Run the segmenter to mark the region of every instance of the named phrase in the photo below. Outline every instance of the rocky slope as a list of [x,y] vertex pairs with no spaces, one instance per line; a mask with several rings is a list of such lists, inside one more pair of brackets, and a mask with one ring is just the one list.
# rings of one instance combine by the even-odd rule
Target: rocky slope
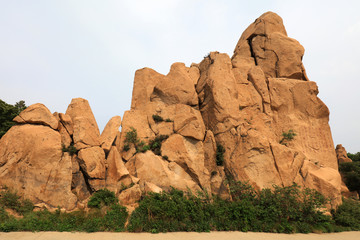
[[257,189],[274,186],[289,186],[295,182],[301,186],[316,189],[331,199],[332,207],[341,203],[341,191],[348,191],[342,183],[329,124],[329,110],[317,96],[318,90],[316,83],[308,80],[302,61],[304,49],[297,40],[288,37],[281,18],[273,12],[267,12],[261,16],[245,30],[238,42],[231,58],[225,53],[212,52],[199,63],[187,67],[182,63],[174,63],[166,76],[148,68],[137,70],[135,76],[131,108],[123,117],[115,116],[109,122],[101,135],[88,102],[81,98],[73,99],[65,114],[51,113],[43,104],[33,104],[13,120],[20,124],[13,127],[0,141],[0,184],[14,188],[21,194],[37,203],[52,207],[60,206],[67,210],[83,207],[92,192],[105,187],[114,190],[123,204],[133,204],[147,191],[162,191],[171,187],[194,192],[203,190],[225,198],[229,197],[226,179],[230,178],[251,183]]

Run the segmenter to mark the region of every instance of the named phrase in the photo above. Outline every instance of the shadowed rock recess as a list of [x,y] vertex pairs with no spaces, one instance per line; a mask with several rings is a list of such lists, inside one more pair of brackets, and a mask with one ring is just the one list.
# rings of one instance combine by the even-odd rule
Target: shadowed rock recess
[[[115,192],[122,204],[133,205],[145,192],[168,190],[171,186],[186,191],[205,190],[209,193],[229,198],[226,178],[242,181],[247,181],[257,189],[296,184],[315,189],[330,198],[333,208],[341,203],[341,193],[348,191],[342,182],[338,169],[338,164],[329,124],[329,110],[317,96],[318,90],[316,83],[308,80],[302,61],[304,49],[297,40],[288,37],[281,18],[276,13],[266,12],[247,28],[240,38],[231,57],[224,53],[212,52],[199,63],[187,67],[182,63],[174,63],[166,76],[148,68],[136,70],[131,106],[131,110],[125,112],[122,120],[120,116],[112,117],[101,135],[87,99],[73,99],[65,114],[51,113],[43,104],[33,104],[14,119],[18,124],[10,129],[0,140],[0,184],[16,189],[18,193],[42,206],[50,208],[59,206],[67,210],[85,207],[89,196],[95,191],[105,187]],[[138,134],[130,142],[130,132]]]

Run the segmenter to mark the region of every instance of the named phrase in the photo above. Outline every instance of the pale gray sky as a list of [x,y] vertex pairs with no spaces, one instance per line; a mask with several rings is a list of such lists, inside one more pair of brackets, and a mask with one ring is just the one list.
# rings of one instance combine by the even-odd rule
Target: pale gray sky
[[88,99],[101,130],[112,116],[121,115],[130,108],[133,79],[136,69],[150,67],[165,75],[173,62],[183,62],[188,66],[193,62],[198,63],[210,51],[226,52],[231,56],[238,39],[247,26],[263,13],[267,11],[274,11],[282,17],[289,36],[298,40],[305,48],[304,64],[310,80],[317,82],[320,92],[319,96],[330,109],[330,123],[335,144],[342,143],[349,152],[360,152],[360,108],[359,80],[360,50],[360,1],[313,1],[293,1],[285,0],[270,1],[156,0],[104,0],[100,1],[84,0],[0,0],[0,99],[12,104],[23,99],[27,105],[40,102],[46,105],[51,111],[65,112],[72,98],[79,97]]

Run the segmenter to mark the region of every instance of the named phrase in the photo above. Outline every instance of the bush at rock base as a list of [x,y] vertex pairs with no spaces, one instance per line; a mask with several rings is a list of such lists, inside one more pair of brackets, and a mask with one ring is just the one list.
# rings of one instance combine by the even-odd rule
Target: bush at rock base
[[[83,231],[87,232],[108,231],[151,232],[153,233],[162,232],[187,231],[207,232],[212,230],[225,231],[244,231],[289,233],[300,232],[304,233],[315,232],[329,232],[355,230],[360,230],[360,204],[358,200],[344,200],[343,204],[339,206],[337,210],[332,210],[332,217],[325,215],[319,210],[327,200],[314,190],[306,189],[302,190],[296,185],[282,188],[276,186],[272,189],[264,189],[256,192],[249,184],[231,181],[229,185],[233,201],[225,200],[216,197],[210,197],[205,193],[200,192],[196,195],[172,188],[169,192],[150,193],[141,200],[138,206],[129,218],[129,225],[125,228],[125,223],[128,218],[128,213],[126,208],[112,201],[108,201],[110,205],[100,204],[101,208],[91,208],[88,212],[82,211],[76,211],[69,213],[65,213],[58,210],[51,212],[47,210],[18,212],[21,217],[10,214],[6,209],[15,208],[21,200],[13,191],[10,195],[1,193],[0,204],[0,231],[6,232],[13,231]],[[112,199],[112,195],[107,192],[96,197],[98,199]]]

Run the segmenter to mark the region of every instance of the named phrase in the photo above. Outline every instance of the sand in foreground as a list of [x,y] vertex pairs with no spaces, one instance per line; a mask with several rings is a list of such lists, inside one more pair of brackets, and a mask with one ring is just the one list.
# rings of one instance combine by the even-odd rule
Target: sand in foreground
[[182,239],[191,240],[233,240],[237,239],[246,240],[286,240],[288,239],[295,240],[360,240],[360,232],[348,232],[324,234],[284,234],[262,233],[254,233],[250,232],[246,233],[240,232],[222,232],[200,233],[188,232],[164,233],[155,234],[145,233],[113,233],[105,232],[92,233],[46,232],[39,232],[35,233],[27,232],[13,232],[9,233],[0,233],[0,239],[3,240],[67,240],[144,240],[184,240]]

